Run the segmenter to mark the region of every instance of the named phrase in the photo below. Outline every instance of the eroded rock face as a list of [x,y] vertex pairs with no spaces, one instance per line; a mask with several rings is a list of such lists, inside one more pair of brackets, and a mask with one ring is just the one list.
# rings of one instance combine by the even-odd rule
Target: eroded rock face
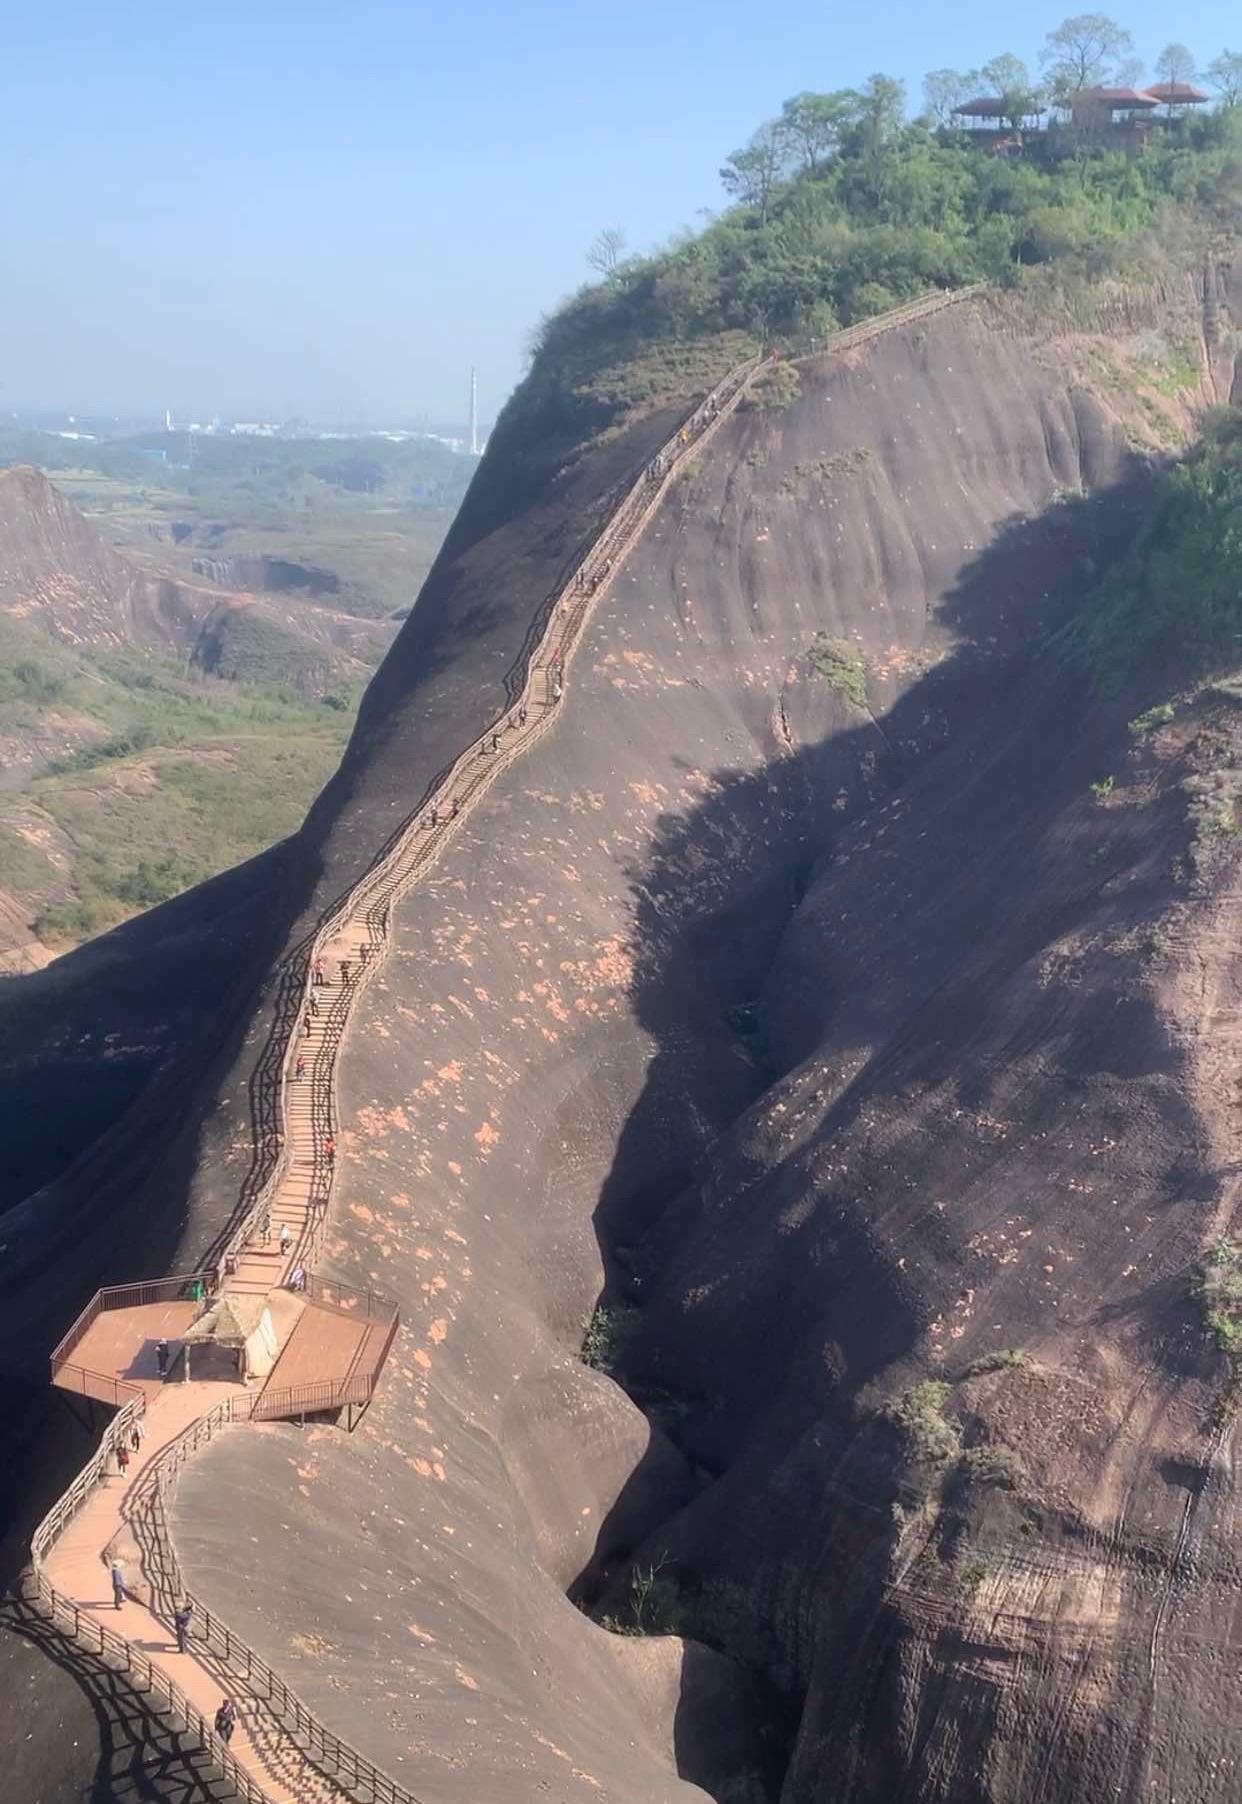
[[[1227,1442],[1212,1424],[1215,1375],[1188,1290],[1190,1263],[1228,1206],[1233,1127],[1217,1096],[1236,1016],[1236,875],[1230,858],[1186,875],[1185,778],[1240,737],[1229,703],[1205,699],[1130,757],[1131,697],[1104,706],[1033,652],[1138,518],[1143,405],[1084,371],[1106,347],[1025,329],[1002,310],[974,306],[805,372],[793,405],[733,418],[601,602],[573,664],[558,727],[494,785],[440,864],[398,907],[393,952],[361,1002],[341,1069],[342,1175],[330,1257],[339,1274],[397,1295],[405,1324],[378,1398],[358,1433],[280,1428],[222,1436],[190,1469],[173,1524],[192,1584],[336,1728],[427,1799],[719,1798],[1142,1799],[1155,1781],[1213,1800],[1232,1796],[1225,1630],[1235,1589]],[[371,693],[343,771],[313,813],[285,883],[292,944],[495,710],[528,623],[611,487],[668,429],[655,419],[581,461],[544,505],[473,536],[487,497],[475,495]],[[260,1005],[136,1207],[180,1184],[186,1257],[219,1232],[246,1164],[245,1083],[266,1026]],[[567,1588],[622,1614],[632,1564],[675,1581],[681,1620],[721,1648],[609,1636],[566,1600]],[[623,1373],[649,1414],[576,1355],[600,1291],[624,1332]],[[808,658],[818,632],[864,655],[868,707]],[[947,1384],[900,1430],[879,1406],[931,1378]],[[1106,803],[1088,785],[1116,771]]]

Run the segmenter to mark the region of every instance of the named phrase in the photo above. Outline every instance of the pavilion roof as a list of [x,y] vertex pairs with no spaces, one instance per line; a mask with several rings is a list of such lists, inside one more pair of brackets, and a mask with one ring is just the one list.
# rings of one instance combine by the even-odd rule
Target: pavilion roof
[[266,1305],[266,1298],[226,1294],[210,1303],[180,1338],[191,1343],[209,1342],[232,1347],[242,1346],[258,1326]]
[[982,96],[967,101],[952,109],[954,115],[963,117],[1002,118],[1006,116],[1007,104],[1004,97],[994,96]]
[[1162,103],[1149,92],[1141,92],[1132,87],[1123,86],[1115,87],[1098,86],[1081,90],[1073,96],[1073,101],[1094,103],[1117,109],[1151,109]]
[[1185,104],[1189,105],[1205,103],[1210,97],[1204,92],[1189,84],[1181,82],[1153,83],[1143,91],[1163,104]]

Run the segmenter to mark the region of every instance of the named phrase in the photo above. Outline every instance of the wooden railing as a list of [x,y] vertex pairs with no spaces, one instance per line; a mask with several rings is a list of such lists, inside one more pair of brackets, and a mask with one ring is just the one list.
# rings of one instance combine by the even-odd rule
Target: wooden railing
[[974,298],[988,291],[990,284],[980,282],[951,290],[937,290],[826,336],[821,343],[805,348],[800,347],[790,361],[807,361],[828,355],[838,355],[892,331]]
[[317,1303],[350,1315],[386,1319],[398,1312],[396,1303],[381,1293],[369,1290],[361,1291],[338,1281],[311,1274],[308,1280],[305,1294]]
[[186,1586],[169,1524],[168,1509],[180,1472],[190,1456],[223,1428],[240,1419],[260,1418],[261,1397],[229,1399],[194,1423],[161,1454],[151,1471],[153,1507],[146,1516],[158,1545],[158,1566],[170,1593],[193,1604],[191,1635],[267,1712],[306,1757],[340,1788],[363,1793],[374,1804],[420,1804],[415,1796],[325,1727],[291,1687]]

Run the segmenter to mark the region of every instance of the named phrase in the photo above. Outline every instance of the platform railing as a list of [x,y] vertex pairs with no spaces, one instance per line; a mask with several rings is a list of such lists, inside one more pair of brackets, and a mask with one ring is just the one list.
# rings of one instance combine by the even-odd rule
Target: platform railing
[[[77,1388],[62,1383],[60,1375],[67,1367],[70,1353],[75,1350],[99,1316],[104,1312],[135,1307],[192,1296],[197,1286],[205,1297],[214,1276],[204,1270],[157,1279],[103,1288],[97,1291],[56,1346],[50,1357],[52,1381],[64,1388]],[[108,1375],[95,1373],[79,1363],[74,1369],[102,1380]]]

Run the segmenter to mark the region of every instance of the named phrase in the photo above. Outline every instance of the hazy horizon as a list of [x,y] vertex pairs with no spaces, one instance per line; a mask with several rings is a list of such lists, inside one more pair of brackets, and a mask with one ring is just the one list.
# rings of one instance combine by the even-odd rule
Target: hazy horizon
[[[480,418],[493,419],[522,371],[529,334],[541,315],[590,276],[584,252],[601,226],[621,227],[633,251],[648,251],[722,204],[719,163],[794,91],[860,84],[876,68],[903,78],[917,107],[924,72],[1012,50],[1034,63],[1045,34],[1070,7],[1031,8],[1014,28],[975,1],[939,17],[913,0],[886,0],[849,20],[785,0],[758,17],[737,4],[684,0],[673,17],[647,0],[628,8],[624,32],[609,17],[540,0],[519,17],[493,0],[431,19],[384,0],[360,0],[351,13],[273,0],[260,10],[229,0],[192,17],[136,0],[104,10],[71,0],[61,10],[13,14],[5,37],[10,88],[0,131],[11,173],[0,327],[11,357],[0,362],[0,413],[19,408],[274,419],[300,415],[317,422],[464,421],[470,365],[478,367]],[[1131,30],[1147,70],[1169,37],[1185,40],[1204,63],[1241,32],[1222,0],[1194,0],[1174,18],[1145,0],[1108,9]]]

